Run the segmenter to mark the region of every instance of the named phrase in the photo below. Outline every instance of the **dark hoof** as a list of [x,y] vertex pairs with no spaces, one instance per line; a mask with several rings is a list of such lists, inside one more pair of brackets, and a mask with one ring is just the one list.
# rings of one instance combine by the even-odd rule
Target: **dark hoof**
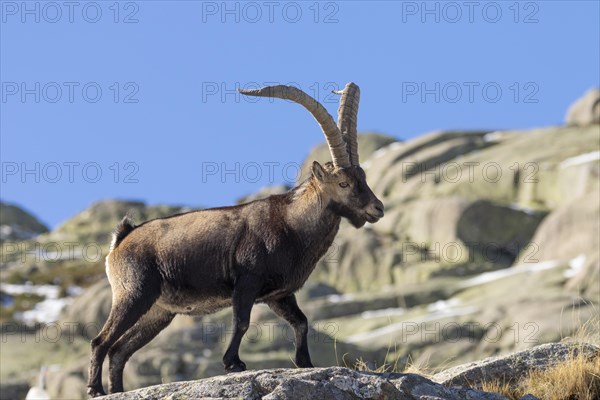
[[102,387],[88,387],[88,389],[87,393],[93,398],[106,395]]
[[296,362],[295,363],[297,368],[313,368],[315,367],[310,360],[311,359],[307,357],[304,357],[300,358],[296,358]]
[[246,364],[240,361],[239,363],[236,363],[226,367],[225,369],[227,374],[228,373],[241,372],[246,370]]
[[296,366],[299,368],[314,368],[314,366],[311,361],[306,361],[302,362],[296,361]]

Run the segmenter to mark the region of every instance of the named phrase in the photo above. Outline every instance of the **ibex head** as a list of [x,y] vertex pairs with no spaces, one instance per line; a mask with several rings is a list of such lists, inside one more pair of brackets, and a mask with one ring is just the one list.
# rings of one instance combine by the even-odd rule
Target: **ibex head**
[[305,107],[319,123],[328,143],[333,162],[322,165],[315,161],[312,167],[313,180],[327,206],[332,208],[336,214],[346,218],[357,228],[362,226],[367,222],[374,223],[384,216],[384,205],[374,194],[367,183],[364,170],[360,167],[358,153],[357,118],[360,90],[358,86],[352,82],[347,84],[343,90],[335,93],[340,94],[341,98],[338,113],[338,126],[334,122],[333,118],[319,102],[301,90],[294,87],[281,85],[265,87],[257,90],[239,90],[242,94],[254,96],[282,98],[291,100]]

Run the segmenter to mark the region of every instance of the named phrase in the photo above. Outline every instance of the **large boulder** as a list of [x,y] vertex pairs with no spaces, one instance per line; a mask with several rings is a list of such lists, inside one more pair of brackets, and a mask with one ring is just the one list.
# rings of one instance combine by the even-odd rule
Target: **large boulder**
[[[569,265],[570,269],[565,273],[569,280],[566,284],[566,288],[578,290],[584,297],[596,302],[600,302],[600,288],[598,284],[600,277],[600,267],[598,243],[600,236],[600,196],[596,193],[588,193],[553,211],[540,225],[531,241],[535,254],[535,259],[541,262],[562,262]],[[522,254],[522,258],[527,257],[527,254]]]
[[[367,179],[376,194],[397,201],[408,200],[415,197],[424,198],[431,197],[439,184],[449,179],[454,184],[460,182],[455,180],[455,169],[445,167],[457,158],[461,159],[471,153],[479,151],[495,143],[484,140],[486,132],[454,131],[447,132],[433,132],[413,140],[401,143],[393,143],[376,152],[361,165],[366,169]],[[469,175],[461,173],[463,179]]]
[[600,195],[596,193],[589,193],[574,200],[550,213],[546,219],[542,222],[531,240],[539,249],[536,255],[541,261],[556,260],[570,260],[582,255],[592,256],[598,250],[598,241],[600,237],[600,227],[598,223],[600,216]]
[[482,260],[496,262],[501,264],[505,262],[509,265],[514,262],[521,251],[530,241],[542,219],[546,216],[547,212],[523,209],[512,206],[507,206],[484,200],[480,200],[472,203],[465,209],[456,225],[457,237],[470,248],[479,252]]
[[384,147],[363,163],[367,173],[367,179],[376,194],[381,197],[387,209],[409,201],[450,196],[457,196],[473,200],[486,199],[531,208],[554,208],[588,192],[598,191],[598,143],[600,139],[600,131],[596,126],[586,127],[547,128],[526,131],[476,132],[435,132],[413,140]]
[[108,317],[112,301],[112,294],[110,285],[107,279],[103,279],[88,288],[69,305],[65,310],[61,319],[63,322],[76,323],[79,328],[78,331],[85,339],[90,340],[94,338],[101,330]]
[[600,89],[596,88],[589,90],[580,98],[569,107],[566,117],[566,123],[569,125],[573,125],[584,126],[600,122]]
[[575,261],[571,261],[571,269],[568,274],[569,279],[566,284],[566,288],[569,290],[577,290],[586,298],[590,300],[594,304],[600,304],[600,252],[596,251],[597,252],[586,255],[585,258],[578,257],[574,260],[582,263],[578,265]]
[[480,387],[483,382],[499,381],[509,383],[514,383],[525,377],[529,372],[543,370],[556,366],[572,358],[580,356],[592,360],[600,356],[600,348],[591,344],[581,343],[566,344],[562,343],[549,343],[534,348],[503,356],[492,357],[479,361],[458,366],[448,369],[433,376],[433,380],[447,386],[462,387]]
[[50,368],[46,375],[47,391],[52,399],[85,399],[89,397],[87,394],[87,377],[88,359],[86,357],[66,367],[60,368]]

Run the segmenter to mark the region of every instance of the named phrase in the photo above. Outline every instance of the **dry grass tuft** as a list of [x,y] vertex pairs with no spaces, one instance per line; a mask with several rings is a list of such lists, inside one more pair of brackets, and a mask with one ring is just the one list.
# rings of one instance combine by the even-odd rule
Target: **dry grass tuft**
[[[600,320],[597,316],[581,324],[574,336],[563,338],[563,342],[571,343],[575,345],[572,352],[565,362],[545,370],[532,371],[517,382],[490,381],[483,384],[481,388],[486,391],[499,393],[511,399],[518,399],[527,394],[531,394],[541,399],[556,400],[593,400],[600,399],[600,356],[590,360],[585,356],[583,351],[577,351],[577,345],[590,344],[600,346]],[[595,310],[597,305],[590,304]]]
[[499,393],[511,399],[516,400],[527,394],[531,394],[541,399],[556,400],[595,400],[600,399],[600,356],[590,360],[580,351],[576,356],[574,352],[565,362],[545,370],[532,371],[518,382],[491,381],[485,382],[480,386],[483,391]]
[[491,381],[489,382],[484,382],[479,389],[485,392],[499,393],[506,397],[510,399],[521,399],[520,391],[515,388],[513,384],[497,381]]
[[[358,371],[362,371],[382,373],[386,373],[391,372],[393,373],[402,372],[397,364],[400,362],[400,357],[397,357],[393,364],[385,362],[388,358],[392,347],[390,342],[388,346],[384,360],[384,362],[379,366],[376,364],[370,364],[364,361],[362,357],[356,360],[352,368]],[[394,353],[397,354],[397,346],[398,345],[394,344]]]
[[[372,362],[370,363],[366,362],[362,357],[356,360],[352,368],[358,371],[374,372],[379,373],[407,373],[416,374],[430,378],[432,375],[430,368],[427,366],[427,362],[414,362],[409,354],[403,368],[400,366],[401,362],[401,358],[398,354],[396,344],[394,344],[394,354],[398,355],[392,363],[384,361],[380,366]],[[392,349],[391,350],[391,343],[388,347],[384,360],[388,359]],[[349,367],[348,366],[344,360],[345,367]]]
[[600,357],[590,360],[582,355],[569,358],[566,362],[544,371],[535,371],[529,374],[525,379],[520,382],[519,387],[523,394],[530,393],[542,399],[565,399],[592,400],[600,398]]

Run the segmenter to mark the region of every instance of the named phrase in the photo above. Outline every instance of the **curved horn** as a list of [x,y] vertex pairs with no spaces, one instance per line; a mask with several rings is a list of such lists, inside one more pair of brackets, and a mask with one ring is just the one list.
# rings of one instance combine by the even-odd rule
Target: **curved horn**
[[318,122],[326,138],[332,158],[334,166],[342,168],[346,168],[351,165],[349,155],[346,149],[346,144],[339,129],[336,125],[332,117],[322,105],[316,100],[301,90],[292,86],[278,85],[276,86],[268,86],[260,89],[252,90],[245,90],[239,89],[240,93],[251,96],[268,97],[287,99],[299,104],[306,108]]
[[357,117],[360,98],[360,89],[354,82],[349,82],[342,91],[332,91],[335,93],[341,95],[340,105],[338,111],[338,127],[347,146],[347,151],[352,165],[359,165],[357,127]]

